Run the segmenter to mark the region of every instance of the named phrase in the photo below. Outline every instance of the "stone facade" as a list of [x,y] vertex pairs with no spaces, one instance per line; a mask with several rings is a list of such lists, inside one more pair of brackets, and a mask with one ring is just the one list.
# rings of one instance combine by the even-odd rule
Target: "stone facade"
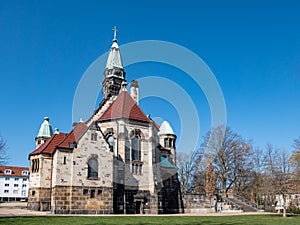
[[[45,211],[49,210],[56,214],[109,214],[113,213],[124,214],[140,214],[176,213],[181,212],[180,191],[176,166],[176,151],[175,146],[176,136],[170,127],[161,130],[158,125],[144,114],[138,105],[138,85],[137,81],[132,82],[131,89],[132,93],[130,95],[125,88],[127,84],[118,46],[114,38],[104,73],[104,80],[102,84],[104,88],[103,99],[99,106],[87,121],[76,123],[69,134],[55,133],[43,143],[36,146],[35,150],[29,155],[31,172],[30,177],[30,186],[28,204],[28,209]],[[48,117],[45,128],[39,129],[46,133],[52,133],[46,129],[51,129]]]

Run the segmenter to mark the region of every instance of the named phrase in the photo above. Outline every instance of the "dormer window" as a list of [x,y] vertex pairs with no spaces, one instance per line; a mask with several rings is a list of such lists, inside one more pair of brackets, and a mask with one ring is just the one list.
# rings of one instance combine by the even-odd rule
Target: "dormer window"
[[22,175],[28,175],[28,171],[22,171]]
[[5,174],[12,174],[12,170],[8,169],[6,169],[5,172]]

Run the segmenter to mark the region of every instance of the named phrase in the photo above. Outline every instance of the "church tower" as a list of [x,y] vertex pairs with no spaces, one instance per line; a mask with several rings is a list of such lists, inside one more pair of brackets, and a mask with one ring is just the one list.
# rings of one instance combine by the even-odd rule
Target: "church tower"
[[48,140],[53,134],[52,126],[50,125],[49,121],[49,117],[44,117],[44,120],[35,139],[36,143],[36,148],[37,148]]
[[117,40],[116,36],[117,30],[115,26],[113,30],[114,32],[114,36],[112,46],[111,46],[105,69],[104,74],[104,80],[102,84],[103,88],[103,98],[105,99],[110,97],[111,96],[115,96],[119,94],[122,87],[126,86],[127,84],[126,80],[125,75],[126,74],[123,67],[119,46],[118,47]]

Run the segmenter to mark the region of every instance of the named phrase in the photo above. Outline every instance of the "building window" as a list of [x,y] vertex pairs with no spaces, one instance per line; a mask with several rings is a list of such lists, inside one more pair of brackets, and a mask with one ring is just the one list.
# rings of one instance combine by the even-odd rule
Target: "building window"
[[63,164],[66,165],[66,156],[64,156],[63,160]]
[[115,140],[112,133],[110,133],[109,135],[108,133],[107,140],[107,141],[110,147],[111,151],[115,152],[116,148],[115,150]]
[[9,190],[4,190],[4,193],[9,193]]
[[23,188],[27,186],[28,185],[24,184],[22,186]]
[[90,198],[95,198],[95,190],[91,190],[90,194]]
[[140,162],[135,162],[137,163],[132,163],[132,174],[138,175],[142,175],[142,163]]
[[5,178],[6,182],[7,181],[11,179],[8,177]]
[[22,196],[26,196],[26,191],[23,190],[22,192]]
[[15,178],[15,181],[18,181],[19,179],[20,178]]
[[88,193],[88,189],[83,189],[83,195],[87,195]]
[[138,135],[136,135],[132,138],[131,142],[132,148],[132,161],[140,161],[141,159],[140,143],[140,139]]
[[97,133],[92,133],[91,136],[91,140],[93,141],[97,141]]
[[27,181],[27,178],[23,178],[23,181]]
[[96,194],[101,195],[102,194],[102,190],[100,189],[98,189],[98,193]]
[[164,147],[169,147],[169,143],[168,138],[165,138],[164,141]]
[[28,171],[22,171],[22,175],[28,175]]
[[5,172],[5,174],[12,174],[12,171],[10,169],[6,169]]
[[172,138],[165,138],[164,141],[164,147],[170,147],[171,148],[175,146],[175,140]]
[[32,173],[40,171],[39,170],[39,159],[33,159],[31,165]]
[[7,183],[6,182],[5,187],[9,187],[9,184]]
[[18,184],[14,184],[14,187],[18,187]]
[[32,196],[34,196],[36,192],[35,191],[34,189],[32,192]]
[[88,165],[88,179],[98,179],[98,163],[97,159],[93,158],[91,158],[90,160],[89,158]]
[[14,194],[18,194],[18,190],[14,190],[13,193]]

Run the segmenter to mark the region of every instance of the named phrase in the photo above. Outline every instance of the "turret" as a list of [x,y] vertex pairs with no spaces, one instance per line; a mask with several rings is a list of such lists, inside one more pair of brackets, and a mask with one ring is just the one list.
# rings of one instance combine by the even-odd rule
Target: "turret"
[[175,165],[176,165],[176,147],[175,142],[176,144],[176,138],[177,138],[172,128],[168,122],[166,121],[164,121],[161,125],[158,133],[160,142],[160,146],[161,145],[166,157]]
[[53,134],[53,132],[52,127],[49,122],[49,118],[48,117],[44,117],[44,120],[40,127],[40,128],[37,135],[35,139],[36,143],[36,148],[37,148],[48,140]]

